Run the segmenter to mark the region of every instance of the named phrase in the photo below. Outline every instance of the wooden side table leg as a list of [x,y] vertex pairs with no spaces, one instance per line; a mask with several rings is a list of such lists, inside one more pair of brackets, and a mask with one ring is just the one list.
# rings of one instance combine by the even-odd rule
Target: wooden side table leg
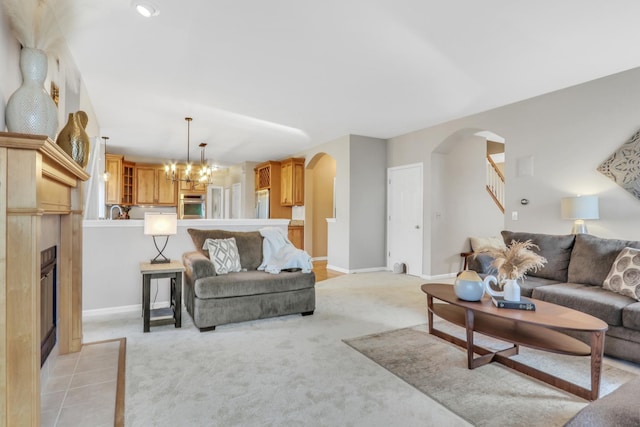
[[150,332],[150,288],[151,276],[148,274],[143,274],[143,302],[142,300],[143,308],[143,332]]
[[595,331],[591,333],[591,393],[590,400],[597,400],[599,396],[599,392],[601,376],[601,371],[604,347],[604,341],[605,333],[602,331]]

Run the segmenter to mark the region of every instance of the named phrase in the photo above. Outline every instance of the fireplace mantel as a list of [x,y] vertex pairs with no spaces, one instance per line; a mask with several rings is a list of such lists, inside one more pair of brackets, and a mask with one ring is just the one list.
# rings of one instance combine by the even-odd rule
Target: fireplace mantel
[[40,257],[41,215],[60,215],[60,239],[59,268],[60,290],[58,342],[60,354],[80,351],[82,344],[82,211],[83,204],[82,183],[88,179],[88,174],[53,142],[45,136],[0,132],[0,237],[0,264],[0,367],[0,427],[17,425],[24,426],[40,426]]

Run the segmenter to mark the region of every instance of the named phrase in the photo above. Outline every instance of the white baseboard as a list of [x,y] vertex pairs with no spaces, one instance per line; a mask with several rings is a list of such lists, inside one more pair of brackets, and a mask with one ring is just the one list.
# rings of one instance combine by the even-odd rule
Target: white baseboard
[[341,273],[348,274],[365,273],[383,271],[388,271],[386,267],[377,267],[361,269],[346,269],[328,264],[326,267],[329,270],[333,270]]
[[324,256],[320,257],[315,257],[311,258],[312,263],[313,262],[318,261],[327,261],[327,256]]
[[433,275],[421,275],[421,277],[427,280],[433,280],[446,279],[455,278],[457,275],[457,273],[447,273],[449,274]]

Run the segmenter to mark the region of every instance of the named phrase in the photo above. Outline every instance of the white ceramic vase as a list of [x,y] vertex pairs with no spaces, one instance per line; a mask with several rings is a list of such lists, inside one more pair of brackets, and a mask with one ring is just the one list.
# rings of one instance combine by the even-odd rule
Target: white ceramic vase
[[55,140],[58,124],[57,109],[55,103],[44,87],[48,66],[46,53],[42,50],[30,48],[22,48],[20,56],[20,67],[22,78],[22,85],[12,94],[7,103],[5,113],[6,124],[9,132],[43,135]]
[[521,289],[518,283],[518,279],[505,279],[502,285],[502,291],[498,292],[493,290],[490,283],[497,284],[498,280],[495,276],[487,275],[484,281],[485,289],[488,294],[494,297],[501,297],[508,301],[520,301],[521,297]]
[[518,283],[517,279],[508,279],[504,281],[503,289],[504,293],[504,299],[508,301],[520,301],[521,297],[521,289]]

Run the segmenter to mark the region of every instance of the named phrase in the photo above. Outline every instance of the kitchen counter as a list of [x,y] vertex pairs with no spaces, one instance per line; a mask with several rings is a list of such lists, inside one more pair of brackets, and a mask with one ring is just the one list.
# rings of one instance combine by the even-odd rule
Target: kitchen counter
[[[178,227],[183,227],[196,228],[200,227],[209,228],[220,228],[225,229],[229,227],[238,227],[252,229],[258,229],[262,227],[275,226],[288,226],[291,220],[287,219],[185,219],[177,221]],[[136,219],[122,220],[124,219],[102,220],[83,220],[83,227],[143,227],[144,223],[144,219]]]

